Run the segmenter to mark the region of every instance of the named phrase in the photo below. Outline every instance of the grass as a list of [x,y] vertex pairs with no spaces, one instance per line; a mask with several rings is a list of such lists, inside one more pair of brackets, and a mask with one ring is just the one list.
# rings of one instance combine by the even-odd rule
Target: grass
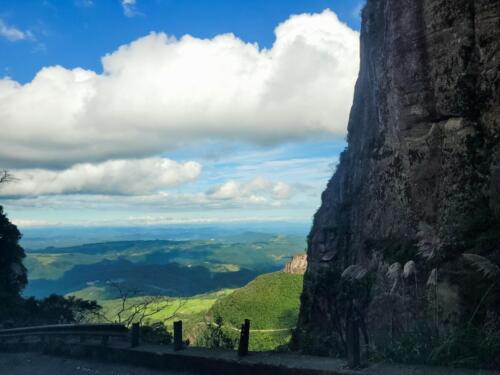
[[[216,292],[198,295],[184,299],[171,299],[171,302],[161,311],[149,317],[147,323],[163,322],[169,330],[172,330],[173,320],[183,320],[184,330],[187,334],[194,326],[203,321],[205,315],[217,300],[232,293],[233,289],[225,289]],[[99,304],[102,306],[104,315],[112,321],[120,309],[121,302],[119,299],[101,300],[98,299]],[[99,296],[103,288],[90,287],[82,291],[70,294],[82,298],[86,296]],[[126,303],[133,304],[139,302],[146,297],[135,297],[129,299]],[[167,319],[172,316],[176,312],[175,317]]]
[[303,275],[294,275],[282,272],[265,274],[258,277],[244,287],[236,290],[229,295],[218,300],[209,311],[209,316],[220,316],[224,319],[228,332],[232,331],[237,335],[239,327],[246,318],[251,320],[250,349],[259,351],[268,350],[273,350],[289,341],[292,329],[295,327],[299,310],[303,279]]

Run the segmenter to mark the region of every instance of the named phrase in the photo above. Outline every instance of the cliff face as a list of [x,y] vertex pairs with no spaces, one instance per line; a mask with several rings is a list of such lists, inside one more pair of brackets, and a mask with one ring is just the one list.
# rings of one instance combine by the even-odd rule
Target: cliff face
[[425,294],[425,287],[431,268],[439,269],[439,284],[446,286],[448,301],[439,319],[454,317],[456,325],[464,319],[479,294],[469,282],[482,283],[460,257],[463,252],[478,252],[500,265],[500,0],[368,0],[362,15],[361,48],[361,66],[348,128],[348,147],[341,156],[338,168],[322,196],[322,204],[316,214],[308,240],[308,262],[298,328],[296,336],[302,348],[318,348],[331,354],[342,353],[346,308],[341,285],[341,273],[351,264],[361,265],[372,274],[366,295],[357,302],[370,330],[382,327],[382,320],[377,320],[376,303],[387,293],[387,267],[396,262],[402,265],[411,260],[415,261],[417,272],[415,297]]
[[301,275],[305,273],[307,266],[307,255],[305,254],[298,254],[293,256],[291,261],[286,263],[283,271],[286,273],[295,274],[299,274]]

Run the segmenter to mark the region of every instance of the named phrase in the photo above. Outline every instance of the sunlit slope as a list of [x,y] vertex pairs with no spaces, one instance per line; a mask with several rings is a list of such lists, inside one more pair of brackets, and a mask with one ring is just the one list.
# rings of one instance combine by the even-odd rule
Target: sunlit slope
[[303,275],[294,275],[282,272],[276,272],[259,276],[244,287],[236,290],[229,295],[218,300],[209,311],[209,317],[221,316],[228,328],[236,333],[244,319],[251,319],[250,350],[271,350],[288,342],[292,329],[295,327],[300,304],[300,296],[302,289]]

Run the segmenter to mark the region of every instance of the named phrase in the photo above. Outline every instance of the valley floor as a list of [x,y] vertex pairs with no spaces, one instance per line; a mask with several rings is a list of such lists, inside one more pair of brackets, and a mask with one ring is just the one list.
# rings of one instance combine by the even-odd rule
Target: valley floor
[[17,375],[95,375],[93,374],[105,375],[190,375],[186,373],[172,372],[163,370],[158,371],[125,365],[102,363],[94,361],[90,361],[49,356],[37,353],[0,353],[0,374]]

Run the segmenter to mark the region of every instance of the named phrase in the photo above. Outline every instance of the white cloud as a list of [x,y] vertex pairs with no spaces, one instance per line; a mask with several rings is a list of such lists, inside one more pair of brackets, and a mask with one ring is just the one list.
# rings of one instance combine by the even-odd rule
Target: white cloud
[[15,225],[23,228],[36,227],[53,226],[60,225],[60,223],[43,220],[20,219],[19,219],[14,219],[16,220],[12,220]]
[[70,70],[57,65],[40,70],[32,82],[22,85],[8,78],[0,79],[0,122],[3,128],[0,143],[0,164],[4,167],[66,167],[76,163],[146,157],[204,139],[238,140],[266,144],[322,135],[326,133],[344,136],[359,63],[358,33],[339,21],[333,12],[327,10],[322,13],[293,16],[275,29],[276,41],[271,49],[259,49],[257,45],[246,43],[231,34],[220,35],[212,39],[199,39],[189,36],[176,39],[161,33],[151,33],[103,57],[103,74],[78,68]]
[[[48,176],[46,171],[41,175],[35,175],[34,180],[28,180],[15,187],[16,183],[4,185],[0,191],[0,195],[8,199],[7,204],[18,209],[27,208],[31,209],[51,207],[56,210],[61,208],[75,210],[83,209],[112,210],[118,209],[155,211],[174,210],[198,211],[202,209],[230,209],[246,207],[275,207],[285,201],[289,201],[294,195],[294,188],[283,182],[275,182],[260,177],[247,181],[228,181],[205,192],[155,191],[160,188],[179,184],[188,181],[196,173],[188,166],[184,166],[186,175],[172,177],[173,173],[171,169],[163,178],[163,183],[157,181],[159,172],[155,169],[147,175],[134,175],[133,170],[128,173],[117,173],[113,176],[107,178],[102,175],[91,174],[83,175],[77,172],[61,172],[66,176]],[[65,192],[78,194],[60,195]],[[74,178],[70,178],[69,174],[75,174]]]
[[214,187],[207,192],[207,197],[212,200],[229,200],[243,203],[260,204],[265,204],[275,200],[285,200],[290,198],[293,194],[292,187],[283,181],[275,182],[260,176],[248,181],[240,181],[230,180],[221,185]]
[[[284,215],[266,216],[258,215],[235,216],[213,215],[207,216],[185,217],[177,215],[173,216],[155,215],[128,216],[117,219],[108,220],[97,217],[89,220],[80,220],[76,223],[79,227],[92,226],[90,227],[101,226],[127,226],[131,225],[136,226],[150,226],[180,224],[204,224],[237,223],[254,222],[258,223],[267,222],[300,222],[304,220],[300,217],[292,216],[288,213]],[[13,223],[22,229],[35,227],[61,227],[68,226],[68,223],[63,221],[35,220],[16,218],[10,218]]]
[[208,217],[185,218],[151,215],[145,216],[131,216],[127,218],[127,223],[133,225],[147,225],[192,224],[228,223],[257,222],[277,222],[282,221],[284,222],[297,221],[297,218],[288,216],[284,216],[264,217],[260,216],[228,217],[220,216]]
[[19,29],[12,26],[7,25],[4,21],[0,19],[0,37],[4,38],[10,41],[17,41],[21,40],[32,39],[33,37],[32,33],[29,31],[23,31]]
[[60,171],[54,171],[39,169],[13,171],[16,181],[0,186],[0,196],[35,196],[51,194],[66,194],[70,193],[91,194],[107,194],[112,195],[116,194],[133,195],[151,193],[163,188],[177,186],[184,183],[196,180],[201,172],[201,164],[192,161],[181,163],[172,160],[159,158],[149,158],[138,160],[119,160],[109,161],[98,164],[77,164],[68,169]]
[[128,17],[133,17],[137,15],[138,14],[135,8],[136,4],[136,0],[121,0],[121,4],[123,9],[124,15]]
[[291,186],[283,182],[278,182],[277,184],[273,186],[273,194],[276,199],[287,199],[291,196],[292,192],[292,190]]

